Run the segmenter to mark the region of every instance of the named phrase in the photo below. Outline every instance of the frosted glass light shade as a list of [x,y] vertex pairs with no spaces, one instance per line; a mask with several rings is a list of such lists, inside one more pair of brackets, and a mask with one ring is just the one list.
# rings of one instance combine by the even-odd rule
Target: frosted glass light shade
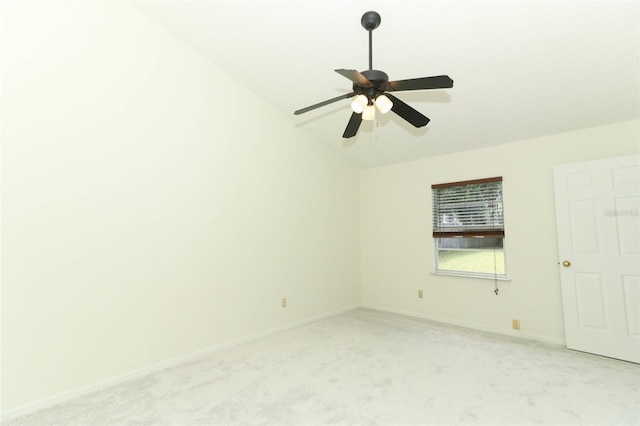
[[380,112],[384,114],[391,110],[393,106],[393,104],[389,98],[384,95],[381,95],[376,98],[375,102],[375,106],[379,109]]
[[365,107],[366,107],[368,103],[368,99],[366,96],[362,95],[358,95],[351,104],[351,106],[352,110],[356,113],[362,113],[364,108]]
[[373,105],[368,105],[363,108],[362,116],[362,120],[366,120],[370,121],[375,119],[375,115],[376,109]]

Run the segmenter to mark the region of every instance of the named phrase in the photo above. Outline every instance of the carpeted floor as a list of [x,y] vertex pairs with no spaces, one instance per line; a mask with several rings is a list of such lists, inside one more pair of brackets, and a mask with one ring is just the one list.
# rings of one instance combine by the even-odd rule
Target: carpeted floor
[[5,426],[40,425],[332,425],[520,425],[531,424],[640,425],[640,365],[568,350],[561,347],[481,332],[363,308],[216,352],[204,359],[165,370],[134,380],[7,422]]

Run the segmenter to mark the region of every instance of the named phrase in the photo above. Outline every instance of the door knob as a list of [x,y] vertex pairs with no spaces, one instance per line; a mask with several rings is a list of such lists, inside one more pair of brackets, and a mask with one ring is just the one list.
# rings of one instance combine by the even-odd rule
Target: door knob
[[568,261],[566,260],[562,262],[562,264],[564,267],[568,267],[572,264]]

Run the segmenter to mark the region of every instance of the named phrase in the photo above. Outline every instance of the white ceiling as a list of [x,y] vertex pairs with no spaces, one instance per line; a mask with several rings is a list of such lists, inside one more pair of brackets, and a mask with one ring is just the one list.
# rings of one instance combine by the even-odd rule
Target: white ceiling
[[[136,3],[137,8],[156,21],[290,118],[292,125],[299,126],[361,168],[390,164],[638,118],[640,95],[640,3],[636,1],[358,1],[264,0],[260,1],[151,1]],[[393,93],[432,120],[426,127],[415,129],[393,113],[379,115],[378,122],[363,122],[356,138],[341,138],[351,112],[347,99],[295,117],[293,111],[351,91],[351,82],[333,71],[339,68],[368,69],[368,33],[360,26],[361,15],[368,10],[375,10],[383,17],[380,27],[373,32],[373,68],[385,71],[392,80],[447,74],[455,81],[452,89]]]

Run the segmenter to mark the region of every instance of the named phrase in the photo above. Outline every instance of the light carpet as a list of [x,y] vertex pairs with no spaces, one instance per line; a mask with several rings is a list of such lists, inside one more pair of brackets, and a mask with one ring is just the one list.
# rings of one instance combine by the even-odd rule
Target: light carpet
[[563,347],[472,330],[405,316],[366,309],[359,309],[215,352],[208,357],[161,371],[7,422],[5,426],[44,425],[451,425],[526,425],[531,424],[640,425],[640,365],[568,350]]

